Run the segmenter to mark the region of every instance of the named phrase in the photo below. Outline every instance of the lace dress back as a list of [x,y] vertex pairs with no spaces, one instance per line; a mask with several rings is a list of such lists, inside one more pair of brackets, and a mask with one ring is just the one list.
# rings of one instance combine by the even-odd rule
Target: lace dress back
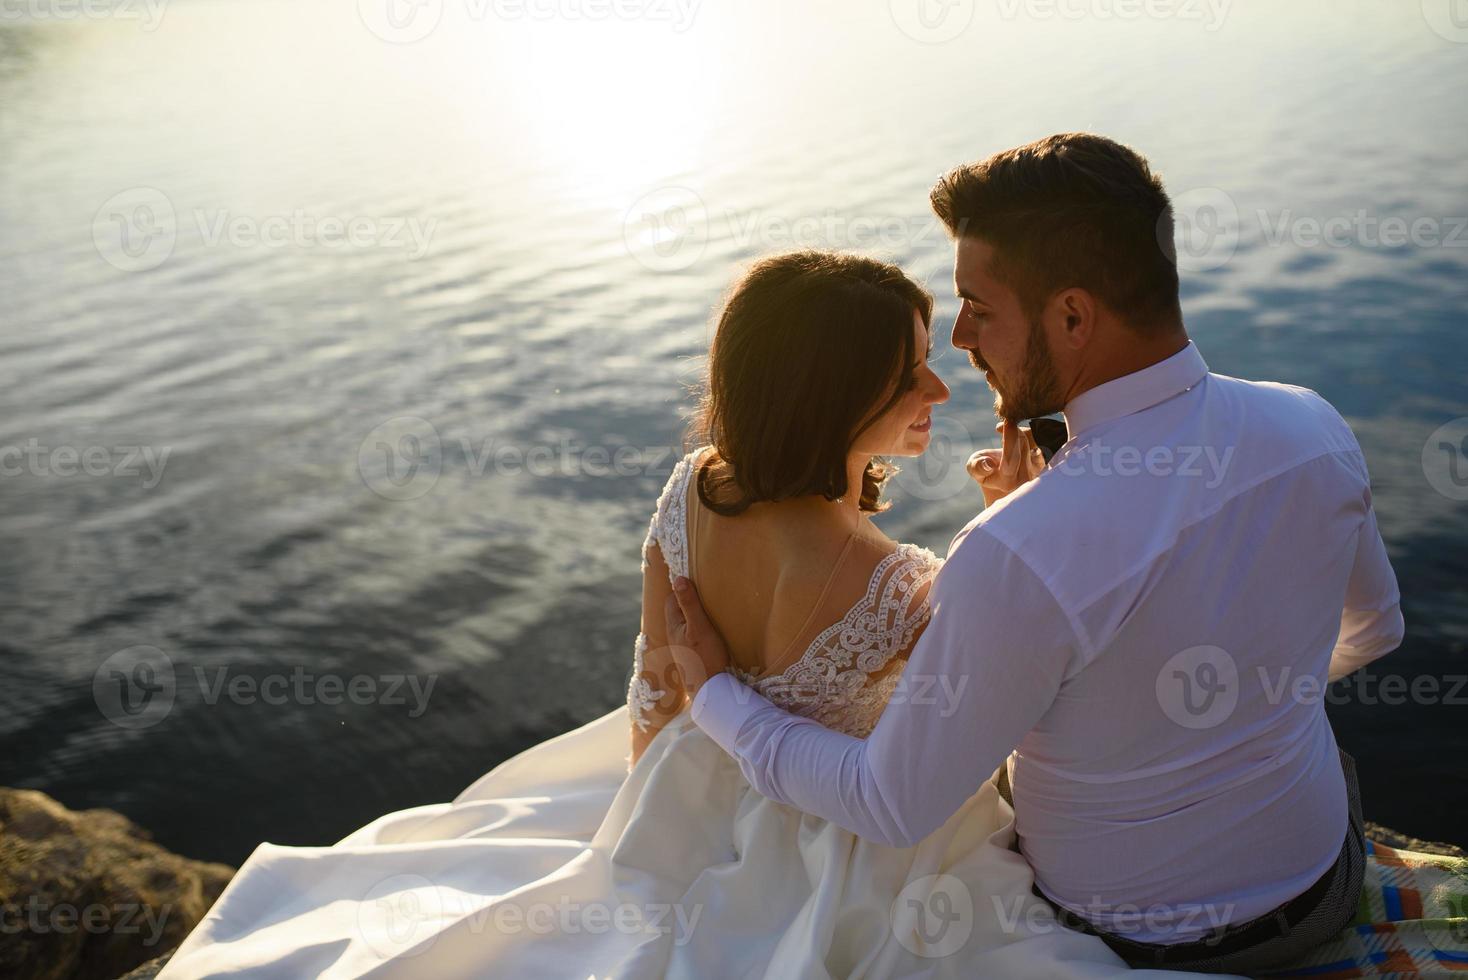
[[[779,707],[855,737],[867,737],[900,681],[906,654],[930,615],[926,588],[942,563],[931,551],[909,544],[899,544],[894,551],[879,559],[868,580],[866,590],[840,617],[822,628],[794,659],[782,654],[759,672],[732,666],[733,675]],[[642,568],[646,573],[648,549],[656,542],[668,567],[669,578],[689,574],[694,543],[690,531],[690,508],[701,507],[692,489],[692,479],[710,447],[704,447],[680,459],[659,498],[644,542]],[[645,729],[642,714],[665,694],[655,688],[641,666],[647,640],[640,632],[634,651],[634,670],[627,698],[634,723]],[[812,617],[822,606],[825,593],[812,609]],[[852,551],[849,539],[841,559]]]

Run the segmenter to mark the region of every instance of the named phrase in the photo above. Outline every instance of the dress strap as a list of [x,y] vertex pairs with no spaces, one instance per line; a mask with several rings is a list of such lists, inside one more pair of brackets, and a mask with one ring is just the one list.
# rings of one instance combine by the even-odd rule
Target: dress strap
[[691,474],[696,470],[696,462],[705,450],[701,448],[684,456],[675,466],[658,499],[655,511],[651,518],[642,553],[642,569],[646,570],[648,549],[654,542],[659,546],[668,568],[670,580],[679,575],[689,576],[689,516],[688,486]]

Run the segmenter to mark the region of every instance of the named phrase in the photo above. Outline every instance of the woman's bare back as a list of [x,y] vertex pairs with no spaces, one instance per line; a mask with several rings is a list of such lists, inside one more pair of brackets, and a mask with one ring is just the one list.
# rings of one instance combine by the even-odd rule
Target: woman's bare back
[[686,504],[689,569],[709,617],[725,638],[735,665],[747,676],[772,677],[796,662],[822,632],[841,620],[869,591],[875,570],[902,547],[882,532],[865,513],[854,522],[847,513],[812,499],[757,503],[732,518],[717,514],[702,504],[697,494],[697,470],[709,457],[706,449],[694,457],[694,470],[688,482]]
[[808,500],[756,504],[733,518],[717,514],[703,505],[697,494],[696,474],[709,452],[708,446],[681,459],[660,496],[644,545],[643,626],[636,643],[628,699],[633,725],[633,761],[662,725],[685,705],[675,678],[670,688],[665,654],[650,668],[643,656],[663,648],[662,614],[673,576],[688,575],[696,585],[705,610],[728,644],[734,674],[771,702],[853,736],[866,737],[900,679],[905,659],[929,618],[927,591],[942,562],[924,548],[892,541],[864,515],[857,520]]

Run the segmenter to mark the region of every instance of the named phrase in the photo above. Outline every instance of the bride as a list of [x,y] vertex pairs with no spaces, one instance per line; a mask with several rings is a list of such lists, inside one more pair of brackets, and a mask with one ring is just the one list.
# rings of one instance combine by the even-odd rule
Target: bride
[[892,468],[880,457],[920,455],[927,447],[932,409],[949,391],[928,364],[932,298],[895,266],[852,255],[800,251],[761,260],[735,285],[719,318],[695,429],[702,445],[679,461],[658,500],[643,549],[643,614],[626,705],[501,763],[451,802],[387,814],[331,847],[259,846],[165,968],[161,977],[925,977],[1044,978],[1097,977],[1130,972],[1099,939],[1060,929],[1012,842],[1012,812],[991,782],[927,839],[907,849],[879,845],[754,792],[732,759],[695,725],[666,641],[663,611],[673,576],[688,575],[729,646],[736,673],[770,701],[859,738],[869,733],[890,698],[921,695],[926,685],[904,683],[905,657],[928,620],[927,593],[940,562],[929,550],[891,540],[871,521]]

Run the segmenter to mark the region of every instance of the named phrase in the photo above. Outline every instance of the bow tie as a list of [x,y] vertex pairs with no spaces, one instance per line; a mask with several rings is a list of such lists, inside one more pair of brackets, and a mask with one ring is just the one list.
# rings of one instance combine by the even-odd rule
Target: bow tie
[[1045,417],[1039,417],[1029,420],[1029,426],[1036,445],[1040,448],[1047,463],[1068,439],[1068,430],[1065,422]]

